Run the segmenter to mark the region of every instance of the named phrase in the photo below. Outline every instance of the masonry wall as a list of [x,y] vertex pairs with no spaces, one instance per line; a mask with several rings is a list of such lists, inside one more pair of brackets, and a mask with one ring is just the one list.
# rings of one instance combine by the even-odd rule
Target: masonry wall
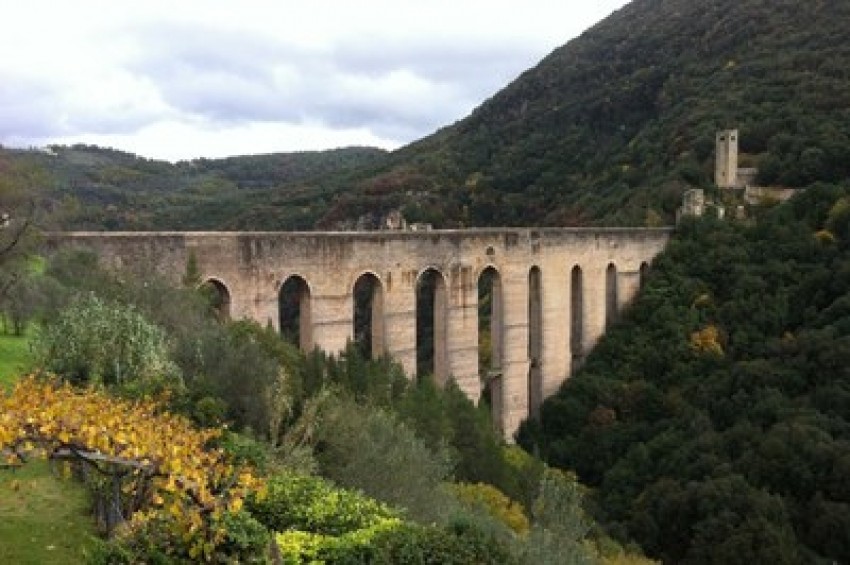
[[[309,342],[329,352],[340,351],[353,336],[353,288],[359,276],[370,272],[380,281],[385,353],[399,361],[409,375],[416,375],[416,284],[422,272],[433,268],[444,276],[445,292],[437,317],[445,334],[434,339],[444,339],[444,358],[435,364],[438,382],[452,376],[471,399],[477,401],[482,390],[478,372],[478,277],[489,266],[498,271],[501,288],[502,340],[500,390],[501,426],[508,438],[536,406],[529,406],[529,298],[539,299],[542,313],[541,358],[535,362],[542,377],[542,397],[553,394],[570,373],[571,270],[578,265],[583,273],[583,353],[592,348],[604,331],[606,318],[606,272],[610,264],[616,268],[617,297],[621,308],[631,300],[639,286],[641,265],[649,264],[668,242],[670,229],[492,229],[424,232],[307,233],[250,232],[76,232],[50,235],[51,245],[86,247],[98,252],[104,264],[117,268],[158,273],[178,283],[193,253],[204,280],[216,279],[229,290],[231,316],[278,325],[279,288],[293,274],[306,280],[310,297]],[[529,297],[529,272],[534,266],[540,269],[539,297]]]

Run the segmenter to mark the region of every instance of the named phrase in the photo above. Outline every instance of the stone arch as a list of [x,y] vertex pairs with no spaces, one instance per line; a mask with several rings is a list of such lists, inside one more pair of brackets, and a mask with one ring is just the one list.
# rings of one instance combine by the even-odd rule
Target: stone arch
[[375,359],[382,356],[385,350],[384,295],[383,285],[379,277],[371,272],[364,272],[356,279],[352,288],[353,304],[353,329],[354,343],[367,358]]
[[231,316],[231,293],[225,282],[218,278],[214,277],[210,277],[200,284],[199,288],[206,298],[217,318],[222,321],[230,320]]
[[528,396],[529,416],[536,419],[539,415],[539,410],[543,400],[543,302],[542,275],[539,267],[535,266],[529,270],[528,279],[528,357],[529,361],[528,384]]
[[308,352],[313,349],[311,310],[311,291],[306,279],[299,275],[295,274],[285,279],[281,285],[278,294],[279,318],[279,329],[283,338],[298,346],[302,351]]
[[571,271],[570,284],[570,347],[572,370],[574,370],[580,366],[583,360],[584,354],[584,284],[582,268],[578,265],[574,265]]
[[501,273],[491,265],[482,269],[477,278],[478,296],[478,311],[479,375],[482,380],[482,401],[489,405],[493,422],[498,426],[502,424],[503,404],[503,386],[502,375],[504,318]]
[[619,300],[618,277],[618,273],[616,265],[613,262],[608,264],[606,269],[605,300],[605,327],[607,328],[614,324],[617,320],[619,315]]
[[448,378],[448,351],[447,334],[448,304],[447,285],[445,277],[441,271],[434,267],[428,267],[420,272],[415,285],[416,299],[416,366],[418,379],[432,374],[437,384],[444,385]]

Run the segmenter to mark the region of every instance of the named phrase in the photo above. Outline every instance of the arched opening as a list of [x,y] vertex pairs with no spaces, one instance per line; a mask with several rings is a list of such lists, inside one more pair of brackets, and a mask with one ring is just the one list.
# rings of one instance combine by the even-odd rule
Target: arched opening
[[211,310],[219,321],[226,321],[230,320],[231,314],[231,299],[229,290],[223,282],[217,279],[208,279],[200,285],[199,289],[204,296]]
[[502,288],[500,273],[494,268],[488,267],[482,271],[478,279],[478,315],[479,373],[482,383],[481,401],[489,406],[494,424],[500,427],[502,420],[502,383],[503,325]]
[[581,365],[584,355],[583,345],[584,339],[584,308],[583,285],[583,275],[581,267],[577,265],[571,270],[570,291],[570,348],[572,364],[571,372]]
[[647,262],[642,262],[639,268],[639,284],[640,288],[644,288],[649,272],[649,266]]
[[353,289],[353,326],[354,343],[365,358],[376,359],[384,354],[384,326],[383,289],[379,279],[373,273],[365,273],[358,278]]
[[446,283],[442,274],[437,269],[429,268],[420,274],[416,286],[416,334],[417,378],[433,375],[438,384],[443,385],[448,377],[447,346],[446,338],[447,330],[447,300]]
[[279,327],[282,337],[300,348],[306,352],[311,350],[313,346],[312,342],[310,296],[310,291],[306,281],[300,276],[294,275],[287,278],[280,288],[279,295]]
[[605,298],[606,310],[605,308],[606,315],[605,320],[607,329],[617,321],[619,313],[618,300],[618,275],[616,266],[611,262],[606,269],[606,291]]
[[536,419],[539,415],[539,410],[543,400],[543,315],[542,292],[542,277],[539,267],[534,267],[529,271],[528,282],[528,353],[529,363],[528,386],[528,396],[529,416]]

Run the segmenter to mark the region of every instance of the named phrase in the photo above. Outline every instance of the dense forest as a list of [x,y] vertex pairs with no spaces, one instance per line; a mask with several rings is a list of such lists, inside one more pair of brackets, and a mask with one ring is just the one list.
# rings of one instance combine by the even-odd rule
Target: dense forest
[[671,223],[685,189],[711,186],[715,131],[733,126],[741,130],[742,166],[758,166],[762,185],[801,188],[818,181],[839,183],[850,176],[850,5],[830,0],[813,2],[746,0],[636,0],[558,49],[460,121],[392,153],[363,148],[314,153],[239,157],[168,164],[92,147],[54,148],[52,157],[36,156],[51,172],[51,200],[65,204],[65,226],[116,229],[304,229],[345,227],[361,216],[401,208],[410,221],[432,222],[437,227],[508,225],[637,225]]
[[666,252],[656,260],[645,287],[621,324],[611,329],[588,359],[586,365],[543,405],[541,423],[525,425],[522,439],[527,449],[538,449],[551,464],[576,470],[581,480],[594,488],[597,517],[618,537],[637,540],[650,555],[669,563],[841,563],[850,562],[850,419],[850,189],[819,184],[753,222],[731,223],[706,219],[682,224]]

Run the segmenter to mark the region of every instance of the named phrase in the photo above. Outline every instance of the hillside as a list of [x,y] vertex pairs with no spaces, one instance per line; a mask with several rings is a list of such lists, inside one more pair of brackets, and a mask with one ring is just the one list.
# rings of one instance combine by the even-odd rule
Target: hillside
[[527,448],[535,443],[549,463],[576,470],[583,481],[596,488],[597,516],[616,535],[637,540],[650,555],[667,563],[850,563],[850,365],[850,189],[820,184],[770,212],[756,224],[747,225],[705,220],[683,224],[666,252],[656,260],[645,287],[622,323],[611,329],[578,372],[542,407],[542,425],[526,425],[523,438]]
[[[746,0],[637,0],[554,52],[477,109],[471,116],[392,155],[398,191],[417,190],[417,200],[406,202],[409,217],[447,224],[485,225],[538,224],[643,224],[650,208],[669,222],[684,188],[712,183],[714,131],[731,126],[740,128],[744,161],[760,166],[762,184],[801,187],[818,180],[839,181],[850,176],[850,5],[845,2],[813,2]],[[365,193],[376,183],[365,182]]]
[[731,126],[741,129],[742,166],[759,166],[759,184],[794,187],[850,179],[850,4],[835,0],[800,2],[789,0],[636,0],[543,59],[464,119],[391,154],[365,149],[196,161],[171,165],[90,147],[62,148],[55,171],[58,200],[68,197],[81,206],[66,206],[69,227],[296,229],[337,227],[363,214],[402,208],[408,220],[430,222],[439,227],[503,225],[669,224],[686,188],[711,186],[715,131]]
[[[352,147],[326,151],[243,156],[220,159],[198,159],[174,164],[145,158],[116,150],[87,145],[57,146],[41,151],[25,151],[0,148],[0,162],[14,163],[18,169],[41,171],[41,195],[57,213],[58,221],[62,227],[81,229],[235,229],[249,227],[251,215],[265,214],[267,229],[310,228],[323,209],[324,191],[333,189],[332,177],[346,178],[350,171],[367,169],[385,158],[387,152],[374,148]],[[317,177],[326,178],[322,187],[310,185],[309,181]],[[282,196],[286,199],[286,206],[275,206]]]

